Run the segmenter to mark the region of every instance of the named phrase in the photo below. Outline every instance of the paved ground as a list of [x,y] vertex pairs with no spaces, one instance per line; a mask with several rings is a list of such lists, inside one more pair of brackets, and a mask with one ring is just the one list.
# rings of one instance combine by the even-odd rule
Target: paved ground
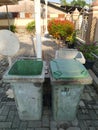
[[[77,113],[77,117],[74,121],[70,122],[57,122],[53,120],[51,112],[51,97],[50,99],[51,91],[51,86],[49,80],[49,78],[46,78],[44,84],[43,89],[44,87],[44,93],[47,93],[44,95],[43,104],[43,108],[42,119],[38,121],[24,121],[20,120],[18,114],[14,99],[8,98],[8,96],[6,94],[7,90],[10,88],[10,84],[8,83],[4,83],[2,79],[2,76],[6,69],[8,65],[7,58],[5,57],[0,56],[0,80],[1,78],[0,83],[0,130],[98,130],[98,95],[94,89],[93,85],[85,86],[79,105],[78,111]],[[45,47],[45,51],[43,53],[43,57],[45,60],[53,58],[55,53],[54,50],[58,48],[58,45],[54,42],[48,41],[43,43],[43,50]],[[30,41],[28,45],[24,42],[28,39],[21,39],[24,37],[19,37],[22,42],[21,45],[23,45],[23,43],[26,47],[18,52],[18,56],[17,54],[16,57],[22,56],[31,56],[32,51],[31,46],[32,44]],[[31,47],[29,51],[27,50],[27,46]],[[15,57],[13,58],[14,60],[15,58]],[[25,51],[25,55],[24,53]]]

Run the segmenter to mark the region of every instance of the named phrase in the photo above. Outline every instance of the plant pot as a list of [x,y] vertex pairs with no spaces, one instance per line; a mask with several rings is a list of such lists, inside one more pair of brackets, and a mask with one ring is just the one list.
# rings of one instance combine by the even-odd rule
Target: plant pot
[[96,61],[93,66],[93,70],[97,77],[98,77],[98,61]]
[[69,43],[70,42],[65,40],[65,44],[67,44],[68,46]]
[[69,42],[68,47],[69,48],[74,48],[74,44],[70,44]]
[[83,65],[87,68],[85,69],[92,69],[95,62],[94,60],[86,60],[86,63]]

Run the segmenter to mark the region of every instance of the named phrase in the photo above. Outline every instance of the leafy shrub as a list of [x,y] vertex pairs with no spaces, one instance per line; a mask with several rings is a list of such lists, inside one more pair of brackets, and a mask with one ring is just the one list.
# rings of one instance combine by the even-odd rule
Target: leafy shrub
[[49,34],[50,34],[55,38],[65,40],[70,40],[70,38],[73,34],[74,30],[75,32],[74,26],[75,25],[71,22],[67,20],[56,20],[54,19],[48,22],[48,28]]
[[16,26],[14,25],[10,25],[10,31],[14,32],[15,34],[16,30]]
[[74,32],[69,36],[67,37],[67,41],[70,41],[69,44],[73,44],[74,43],[75,45],[76,39],[76,31],[72,31]]
[[34,33],[35,31],[35,21],[32,21],[28,23],[26,27],[27,31],[30,33]]
[[80,45],[77,49],[83,53],[84,57],[88,60],[94,60],[95,58],[92,53],[97,54],[98,54],[98,46],[95,46],[97,45],[93,43],[87,44],[88,43]]

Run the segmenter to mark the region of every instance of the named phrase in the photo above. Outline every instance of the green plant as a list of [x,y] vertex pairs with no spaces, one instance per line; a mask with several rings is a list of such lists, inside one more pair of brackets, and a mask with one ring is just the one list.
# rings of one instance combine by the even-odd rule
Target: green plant
[[15,32],[13,33],[18,32],[16,30],[16,26],[14,25],[10,25],[10,31]]
[[26,30],[30,33],[35,33],[35,21],[32,21],[28,23],[26,27]]
[[67,43],[71,45],[76,43],[76,31],[72,31],[74,32],[68,37],[67,36],[67,41],[70,41]]
[[96,58],[93,56],[93,52],[95,54],[98,54],[98,45],[97,47],[95,43],[91,43],[89,44],[83,44],[78,47],[78,50],[81,51],[86,59],[87,60],[94,60]]
[[72,36],[75,29],[74,28],[74,24],[71,22],[67,20],[57,20],[53,19],[49,21],[48,24],[48,28],[49,34],[50,34],[55,38],[63,40],[67,41],[66,40],[69,38],[67,37],[71,37]]

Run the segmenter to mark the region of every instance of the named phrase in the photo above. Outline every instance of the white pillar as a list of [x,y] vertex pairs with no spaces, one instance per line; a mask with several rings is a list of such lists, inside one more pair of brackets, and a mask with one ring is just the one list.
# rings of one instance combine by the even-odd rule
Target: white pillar
[[47,23],[47,16],[48,12],[47,14],[48,10],[47,12],[48,9],[47,8],[48,0],[45,0],[46,8],[46,27],[45,34],[47,35],[48,34]]
[[40,15],[40,0],[34,0],[35,14],[35,22],[36,36],[36,48],[37,58],[42,58],[42,52],[41,39],[41,25],[40,20],[41,22]]

